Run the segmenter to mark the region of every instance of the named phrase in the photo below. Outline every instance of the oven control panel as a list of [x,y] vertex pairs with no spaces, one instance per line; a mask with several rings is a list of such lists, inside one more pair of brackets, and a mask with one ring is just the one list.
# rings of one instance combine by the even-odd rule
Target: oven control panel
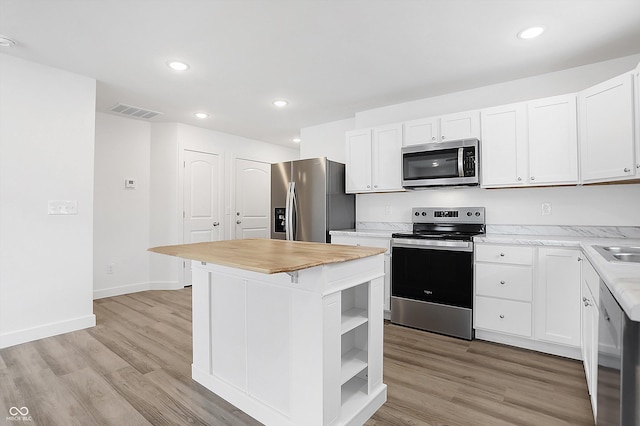
[[412,223],[485,223],[485,207],[436,208],[428,207],[421,208],[412,208]]

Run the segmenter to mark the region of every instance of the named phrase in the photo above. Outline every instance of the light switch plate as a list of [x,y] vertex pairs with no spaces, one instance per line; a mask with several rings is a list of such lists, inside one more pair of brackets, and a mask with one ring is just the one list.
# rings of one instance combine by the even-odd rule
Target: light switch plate
[[48,215],[77,215],[77,200],[48,200]]

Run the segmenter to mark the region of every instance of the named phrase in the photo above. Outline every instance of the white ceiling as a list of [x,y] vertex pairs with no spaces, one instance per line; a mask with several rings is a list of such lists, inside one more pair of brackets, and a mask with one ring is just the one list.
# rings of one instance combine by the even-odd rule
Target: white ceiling
[[[640,53],[640,0],[0,0],[0,34],[13,38],[18,44],[1,52],[98,79],[97,111],[106,111],[120,102],[164,113],[150,121],[180,122],[293,147],[291,140],[304,127],[351,117],[360,111]],[[543,24],[548,30],[538,39],[526,41],[516,38],[517,32],[533,24]],[[172,59],[186,61],[192,68],[179,74],[168,69],[165,62]],[[286,108],[276,109],[271,103],[276,97],[290,101]],[[195,111],[206,111],[213,116],[203,121],[192,116]]]

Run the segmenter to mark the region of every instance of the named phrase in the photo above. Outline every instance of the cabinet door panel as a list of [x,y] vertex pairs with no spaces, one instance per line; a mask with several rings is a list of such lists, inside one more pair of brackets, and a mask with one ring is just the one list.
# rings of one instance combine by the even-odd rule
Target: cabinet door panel
[[371,141],[371,129],[367,129],[346,133],[346,192],[362,192],[371,191],[371,164],[372,160]]
[[529,183],[533,185],[540,184],[576,184],[578,180],[577,120],[576,113],[576,96],[568,95],[528,102],[528,119],[529,177]]
[[526,117],[525,103],[509,105],[486,109],[481,111],[482,134],[481,141],[481,159],[480,166],[482,187],[518,186],[526,184],[527,170],[526,131],[525,121]]
[[437,117],[430,117],[432,118],[427,118],[409,121],[403,124],[403,146],[409,146],[437,142],[439,135],[439,121]]
[[446,141],[473,138],[479,138],[480,134],[480,117],[478,111],[469,111],[465,112],[445,115],[440,118],[440,141]]
[[401,148],[402,140],[402,125],[396,125],[373,128],[373,191],[402,190]]
[[581,310],[581,282],[579,255],[579,250],[546,248],[539,248],[538,253],[538,279],[536,285],[534,300],[535,314],[535,335],[537,339],[579,347],[581,334],[580,322]]
[[580,93],[579,97],[580,119],[580,141],[582,178],[583,182],[596,182],[610,180],[616,180],[634,177],[635,173],[634,146],[633,87],[633,75],[629,73],[612,79],[590,88]]

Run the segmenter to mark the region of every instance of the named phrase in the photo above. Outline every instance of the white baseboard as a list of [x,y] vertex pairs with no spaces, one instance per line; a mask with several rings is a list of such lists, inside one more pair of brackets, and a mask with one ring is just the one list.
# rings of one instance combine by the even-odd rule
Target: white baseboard
[[150,282],[150,289],[153,290],[176,290],[184,288],[184,286],[181,282],[177,281],[169,281],[165,282],[159,281],[157,282]]
[[174,290],[182,288],[181,282],[173,281],[163,282],[159,281],[157,282],[147,282],[130,284],[122,286],[108,288],[106,289],[94,290],[93,295],[94,300],[103,298],[116,296],[133,293],[150,290]]
[[96,326],[96,316],[92,314],[82,317],[43,325],[27,329],[20,330],[3,334],[0,334],[0,349],[57,335]]
[[549,343],[521,337],[483,330],[475,329],[475,339],[490,341],[496,343],[504,344],[554,355],[578,360],[582,360],[581,348],[577,347],[572,347],[560,344]]

